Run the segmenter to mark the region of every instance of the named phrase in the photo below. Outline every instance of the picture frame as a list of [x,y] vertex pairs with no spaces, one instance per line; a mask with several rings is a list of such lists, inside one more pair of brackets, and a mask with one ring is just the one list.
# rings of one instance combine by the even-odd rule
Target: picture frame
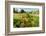
[[[5,34],[6,36],[9,36],[9,35],[21,35],[21,34],[37,34],[37,33],[44,33],[45,32],[45,3],[35,3],[35,2],[5,1]],[[13,28],[12,28],[13,26],[10,25],[13,23],[13,20],[12,20],[13,19],[13,14],[12,13],[14,12],[11,13],[11,8],[13,9],[13,7],[15,8],[14,6],[18,7],[16,5],[18,5],[19,8],[21,8],[21,5],[25,5],[23,7],[22,10],[25,6],[27,10],[27,7],[30,8],[30,5],[31,7],[33,6],[34,7],[35,6],[35,8],[41,6],[39,9],[42,8],[41,12],[42,12],[41,16],[39,15],[40,16],[40,20],[39,20],[41,24],[42,27],[41,28],[38,28],[38,30],[35,29],[35,30],[32,28],[30,29],[30,28],[27,29],[26,27],[24,31],[24,28],[23,29],[21,28],[21,29],[14,28],[17,29],[17,30],[14,31],[14,30],[12,30]],[[13,5],[11,6],[11,5]],[[20,7],[19,6],[20,5]],[[39,29],[41,29],[39,30]],[[31,6],[32,5],[32,6]],[[12,14],[12,15],[11,14]],[[12,17],[11,17],[12,16]],[[22,29],[22,30],[21,29]],[[28,29],[29,29],[29,30]],[[30,31],[31,30],[31,31]]]

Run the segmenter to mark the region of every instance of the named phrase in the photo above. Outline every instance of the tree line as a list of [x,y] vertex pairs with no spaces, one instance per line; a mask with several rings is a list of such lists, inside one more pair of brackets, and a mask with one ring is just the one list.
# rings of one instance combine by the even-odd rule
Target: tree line
[[[14,7],[13,10],[14,13],[18,13],[18,12],[17,9],[16,11]],[[21,11],[19,13],[26,13],[22,8]]]
[[35,14],[39,14],[39,10],[38,10],[34,11],[36,10],[33,11],[33,10],[29,12],[27,12],[22,9],[19,11],[14,8],[13,7],[13,12],[16,13],[28,13]]

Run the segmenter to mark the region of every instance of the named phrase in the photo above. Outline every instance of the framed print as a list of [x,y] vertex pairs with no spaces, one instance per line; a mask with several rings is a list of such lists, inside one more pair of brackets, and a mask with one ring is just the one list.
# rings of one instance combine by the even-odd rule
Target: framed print
[[5,24],[6,28],[5,27],[6,30],[5,31],[7,36],[9,35],[13,35],[24,34],[31,34],[44,33],[45,31],[45,3],[40,3],[30,2],[26,2],[14,1],[6,1],[5,4],[6,4],[5,7],[5,14],[6,18],[5,16],[6,21],[5,19],[6,25]]

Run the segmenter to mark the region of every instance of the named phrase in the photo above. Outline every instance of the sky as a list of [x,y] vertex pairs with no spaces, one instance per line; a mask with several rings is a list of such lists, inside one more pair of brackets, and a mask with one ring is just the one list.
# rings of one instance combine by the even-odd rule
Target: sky
[[40,10],[37,8],[14,8],[18,11],[22,11],[20,10],[22,9],[27,12],[31,12],[33,10]]

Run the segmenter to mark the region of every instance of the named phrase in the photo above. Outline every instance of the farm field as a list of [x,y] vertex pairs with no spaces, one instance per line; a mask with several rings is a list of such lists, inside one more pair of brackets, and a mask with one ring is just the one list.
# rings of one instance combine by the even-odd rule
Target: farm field
[[22,27],[39,27],[39,15],[37,14],[25,13],[13,13],[13,24],[14,28],[19,27],[17,28]]

